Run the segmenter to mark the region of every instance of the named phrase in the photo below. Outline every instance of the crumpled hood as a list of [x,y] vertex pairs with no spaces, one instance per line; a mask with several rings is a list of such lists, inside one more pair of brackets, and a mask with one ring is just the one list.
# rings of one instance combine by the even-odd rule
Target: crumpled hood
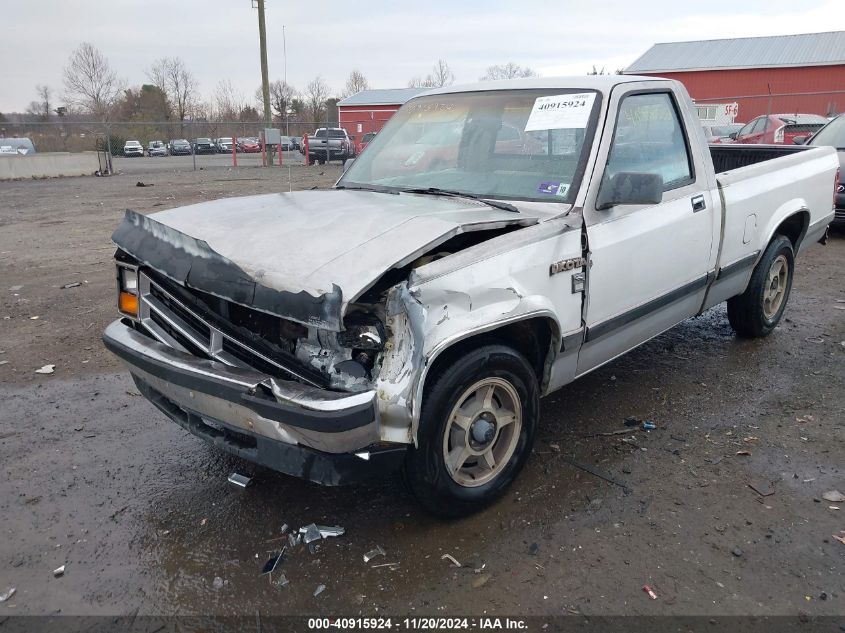
[[525,226],[537,223],[539,217],[490,208],[482,203],[466,199],[407,194],[395,195],[364,191],[334,190],[285,193],[222,199],[159,212],[146,217],[127,210],[125,219],[111,238],[122,249],[159,272],[187,286],[302,323],[340,331],[346,306],[378,280],[387,270],[404,265],[458,233],[516,224]]

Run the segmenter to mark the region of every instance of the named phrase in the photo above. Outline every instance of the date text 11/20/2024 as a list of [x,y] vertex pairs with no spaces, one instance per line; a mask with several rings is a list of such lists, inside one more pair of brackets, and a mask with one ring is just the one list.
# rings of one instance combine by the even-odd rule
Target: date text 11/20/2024
[[418,630],[433,631],[460,630],[492,631],[499,630],[527,630],[528,626],[524,619],[516,618],[488,617],[426,617],[400,618],[378,617],[369,618],[365,617],[357,618],[308,618],[308,630],[328,630],[332,629],[351,630]]

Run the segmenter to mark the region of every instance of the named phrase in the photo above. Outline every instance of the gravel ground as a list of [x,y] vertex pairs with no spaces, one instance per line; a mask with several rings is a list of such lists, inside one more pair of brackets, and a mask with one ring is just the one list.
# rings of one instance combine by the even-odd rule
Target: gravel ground
[[[800,258],[786,319],[768,339],[743,342],[732,336],[723,305],[683,324],[544,400],[539,441],[525,471],[507,495],[488,511],[460,521],[443,522],[424,515],[393,479],[350,488],[321,488],[220,454],[166,419],[140,396],[126,373],[100,343],[101,331],[115,317],[111,235],[125,207],[148,212],[226,196],[287,190],[288,170],[214,168],[186,173],[163,167],[143,174],[147,187],[136,187],[137,175],[0,183],[0,494],[0,592],[13,585],[18,593],[0,606],[0,617],[15,614],[376,614],[628,614],[838,616],[845,625],[845,545],[832,537],[845,535],[845,506],[821,499],[826,490],[845,490],[845,283],[845,239],[839,235]],[[346,527],[345,536],[322,541],[316,554],[301,548],[289,553],[281,567],[290,583],[281,588],[259,573],[267,558],[282,546],[281,525],[297,527],[313,522]],[[291,168],[292,188],[329,187],[339,175],[340,166]],[[620,434],[626,416],[655,420],[658,429]],[[254,476],[257,484],[242,491],[225,479],[234,470]],[[362,554],[379,544],[387,553],[364,565]],[[33,373],[44,364],[57,365],[52,376]],[[647,582],[658,595],[653,601],[641,589]],[[65,576],[54,579],[52,569],[65,564]],[[584,471],[586,464],[617,483]]]

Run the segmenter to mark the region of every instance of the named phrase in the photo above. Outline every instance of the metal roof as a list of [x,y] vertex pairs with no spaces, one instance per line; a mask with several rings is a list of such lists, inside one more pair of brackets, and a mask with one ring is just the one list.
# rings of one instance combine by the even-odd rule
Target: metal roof
[[358,106],[381,105],[401,105],[416,95],[431,89],[429,88],[401,88],[397,89],[378,89],[364,90],[345,98],[338,102],[337,106]]
[[845,31],[777,36],[722,39],[654,44],[648,51],[626,68],[625,73],[661,72],[808,66],[845,64]]
[[544,89],[577,90],[595,90],[606,94],[617,85],[641,81],[653,83],[678,83],[673,80],[646,76],[622,75],[594,75],[559,77],[538,77],[485,81],[468,84],[453,85],[441,88],[429,89],[424,95],[446,94],[468,92],[482,92],[494,90]]

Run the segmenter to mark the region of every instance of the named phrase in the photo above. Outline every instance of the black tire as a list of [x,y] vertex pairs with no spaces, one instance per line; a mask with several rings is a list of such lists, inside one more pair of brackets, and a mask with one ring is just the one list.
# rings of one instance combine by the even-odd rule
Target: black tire
[[[747,288],[743,294],[730,298],[727,303],[728,318],[731,326],[738,336],[748,338],[766,337],[778,324],[781,319],[789,299],[794,273],[794,251],[791,241],[783,235],[777,235],[769,244],[753,272]],[[778,283],[783,289],[783,295],[776,310],[772,311],[765,309],[766,294],[769,290],[771,283],[769,276],[773,266],[781,257],[786,261],[786,280]]]
[[[539,389],[536,375],[526,359],[513,349],[502,345],[485,345],[462,355],[431,380],[425,390],[418,433],[417,447],[410,450],[403,467],[403,477],[407,486],[426,510],[441,517],[453,518],[467,515],[479,511],[504,493],[523,467],[532,449],[539,417]],[[509,384],[518,394],[522,420],[518,435],[515,430],[512,437],[516,436],[516,444],[511,455],[493,478],[480,485],[471,487],[460,484],[449,474],[444,455],[444,435],[447,431],[450,414],[461,396],[480,381],[488,378],[498,379]],[[492,442],[493,447],[504,439],[505,431],[501,431]]]

